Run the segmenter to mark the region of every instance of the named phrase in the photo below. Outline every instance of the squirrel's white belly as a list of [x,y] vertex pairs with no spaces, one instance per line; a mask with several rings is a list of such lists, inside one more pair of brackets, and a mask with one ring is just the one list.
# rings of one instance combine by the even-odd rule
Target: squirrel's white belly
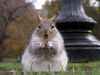
[[[65,71],[66,69],[66,67],[68,63],[68,59],[65,52],[63,53],[59,56],[52,58],[52,61],[50,60],[51,61],[47,60],[43,60],[42,62],[42,60],[38,58],[38,59],[34,57],[33,57],[28,54],[27,53],[23,55],[22,61],[24,68],[24,70],[29,71],[31,70],[35,72],[50,72],[48,71],[53,72]],[[25,61],[25,59],[26,59],[26,60]]]

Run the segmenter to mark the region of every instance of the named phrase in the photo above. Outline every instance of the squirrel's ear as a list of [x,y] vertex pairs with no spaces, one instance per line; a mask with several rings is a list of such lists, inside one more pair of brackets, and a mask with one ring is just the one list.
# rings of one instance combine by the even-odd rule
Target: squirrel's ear
[[39,15],[38,16],[40,22],[43,18]]
[[56,19],[56,15],[55,15],[49,20],[55,21]]

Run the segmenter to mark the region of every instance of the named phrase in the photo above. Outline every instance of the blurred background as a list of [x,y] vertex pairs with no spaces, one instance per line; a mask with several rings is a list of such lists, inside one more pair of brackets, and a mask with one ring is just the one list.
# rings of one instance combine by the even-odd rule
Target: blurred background
[[[34,30],[34,29],[38,23],[38,19],[37,15],[41,15],[41,16],[50,18],[51,17],[55,14],[56,16],[59,15],[61,8],[61,0],[0,0],[0,62],[1,62],[7,58],[10,58],[20,60],[21,57],[24,51],[30,40],[32,33]],[[94,34],[100,41],[100,0],[83,0],[83,4],[86,14],[94,19],[97,23],[94,29],[93,30],[92,34]]]

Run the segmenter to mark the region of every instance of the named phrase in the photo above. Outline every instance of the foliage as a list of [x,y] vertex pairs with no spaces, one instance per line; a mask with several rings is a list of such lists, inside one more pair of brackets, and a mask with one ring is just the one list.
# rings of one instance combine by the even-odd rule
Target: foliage
[[46,5],[45,3],[44,8],[48,10],[48,17],[50,18],[54,15],[58,15],[60,13],[61,5],[61,0],[51,0],[51,3],[50,1],[46,1]]
[[[23,51],[25,47],[29,40],[28,40],[30,37],[31,33],[32,33],[34,28],[37,21],[35,18],[36,18],[36,11],[34,7],[31,3],[28,3],[24,0],[0,0],[0,50],[1,54],[0,55],[4,54],[3,56],[17,57],[17,56],[21,55],[21,54]],[[2,58],[1,56],[0,58]]]
[[100,38],[100,32],[99,34],[100,30],[100,6],[96,7],[92,6],[89,6],[89,2],[90,1],[86,0],[84,2],[84,7],[87,15],[92,17],[97,23],[94,29],[93,28],[93,33],[99,40]]

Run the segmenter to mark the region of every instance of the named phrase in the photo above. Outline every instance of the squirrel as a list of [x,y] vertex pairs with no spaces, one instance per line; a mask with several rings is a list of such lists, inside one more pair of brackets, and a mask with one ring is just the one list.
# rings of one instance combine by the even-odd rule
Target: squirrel
[[55,72],[66,71],[66,67],[68,63],[68,59],[67,52],[65,50],[63,37],[62,36],[58,30],[55,25],[56,17],[52,17],[51,19],[41,18],[43,17],[39,16],[39,23],[33,33],[29,44],[26,49],[22,57],[21,63],[22,61],[23,68],[25,71],[29,71],[31,70],[35,72]]

